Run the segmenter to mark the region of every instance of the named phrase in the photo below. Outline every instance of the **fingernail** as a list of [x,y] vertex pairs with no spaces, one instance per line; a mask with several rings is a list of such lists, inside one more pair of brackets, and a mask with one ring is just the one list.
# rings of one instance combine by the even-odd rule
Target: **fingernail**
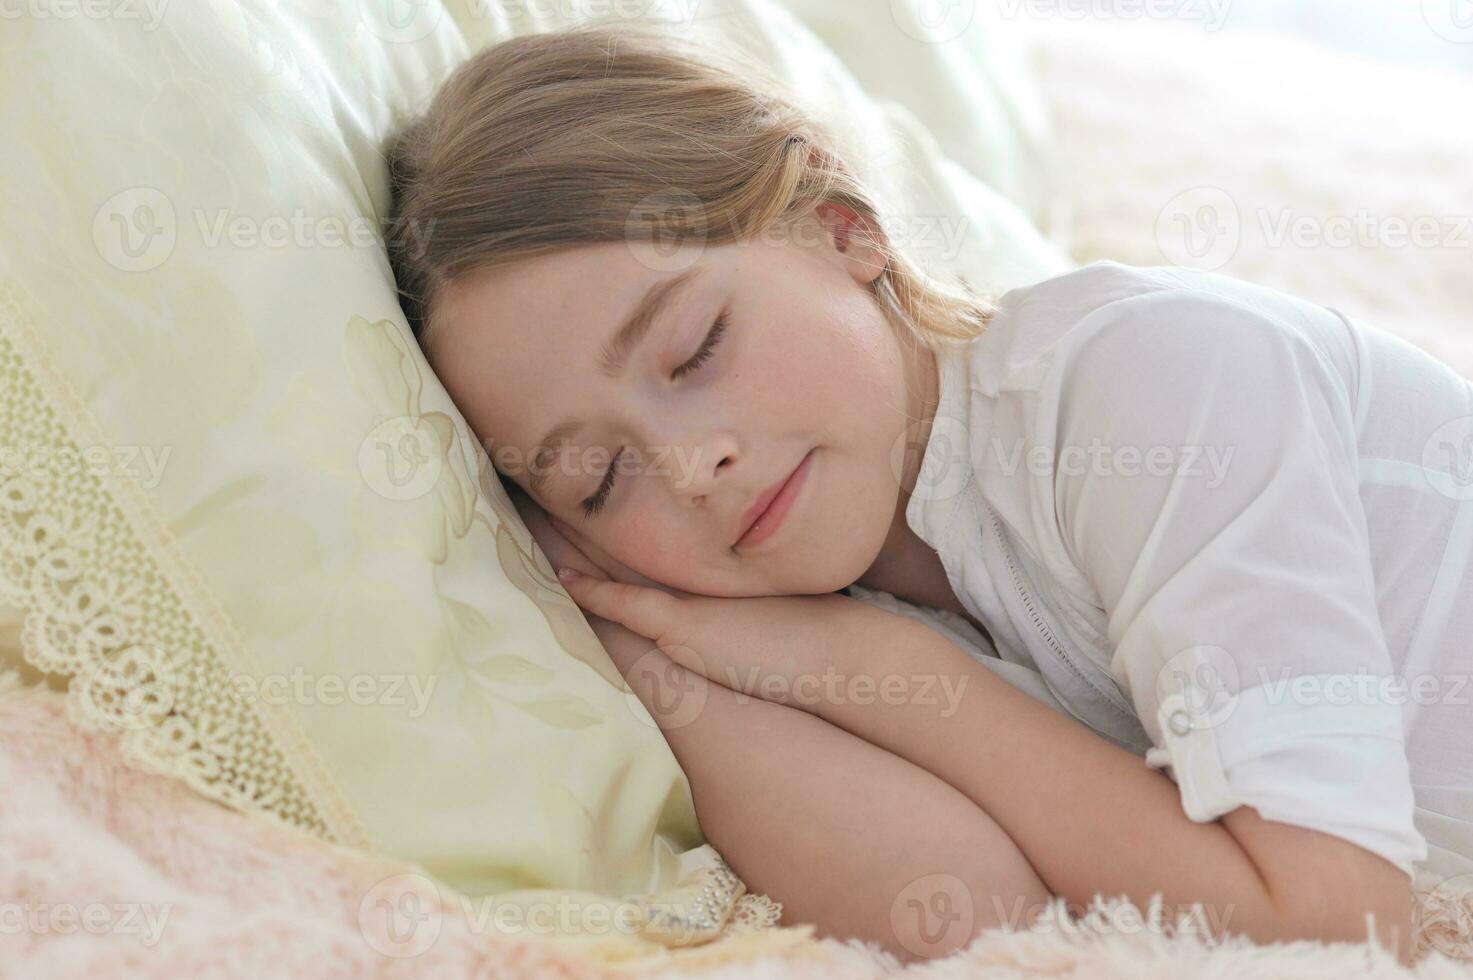
[[578,574],[575,570],[569,567],[558,568],[557,574],[560,580],[565,581],[572,581]]

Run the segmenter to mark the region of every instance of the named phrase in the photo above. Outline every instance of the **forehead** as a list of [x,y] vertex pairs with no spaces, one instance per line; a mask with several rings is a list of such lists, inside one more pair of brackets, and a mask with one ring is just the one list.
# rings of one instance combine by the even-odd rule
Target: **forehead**
[[438,306],[433,358],[435,371],[487,451],[509,444],[527,452],[550,424],[568,414],[582,414],[596,386],[614,383],[598,372],[596,355],[628,313],[651,285],[700,262],[695,255],[677,265],[646,262],[621,242],[568,248],[467,276],[446,287]]
[[566,248],[465,276],[445,287],[437,313],[437,343],[460,354],[483,344],[487,353],[517,351],[537,341],[536,347],[572,341],[612,324],[616,312],[630,304],[660,275],[658,271],[638,262],[627,247],[614,243]]

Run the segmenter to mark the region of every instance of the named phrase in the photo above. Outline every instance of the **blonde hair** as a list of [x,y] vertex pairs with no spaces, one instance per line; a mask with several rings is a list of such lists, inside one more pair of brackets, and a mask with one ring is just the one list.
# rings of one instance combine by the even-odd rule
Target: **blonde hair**
[[[841,159],[830,134],[784,95],[781,86],[753,61],[707,49],[656,29],[586,24],[563,31],[518,36],[483,50],[450,73],[425,112],[391,137],[388,154],[393,196],[389,253],[405,314],[427,356],[432,346],[436,298],[448,282],[476,271],[574,245],[628,241],[675,226],[713,245],[746,240],[801,217],[823,202],[843,205],[882,230],[877,205]],[[888,263],[869,286],[889,322],[927,344],[939,338],[966,340],[981,332],[994,309],[962,282],[958,288],[927,276],[882,234],[875,243]]]

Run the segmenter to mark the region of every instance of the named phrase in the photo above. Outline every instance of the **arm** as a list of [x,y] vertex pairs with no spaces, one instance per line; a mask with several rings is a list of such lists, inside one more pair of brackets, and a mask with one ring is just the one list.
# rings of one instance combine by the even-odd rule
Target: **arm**
[[[954,787],[900,758],[798,709],[743,696],[671,661],[652,641],[612,621],[589,613],[588,620],[605,649],[665,737],[687,777],[702,831],[749,887],[783,904],[785,921],[814,923],[821,934],[874,941],[903,959],[944,955],[962,946],[978,931],[999,925],[1024,928],[1051,897],[1025,857],[999,826]],[[555,565],[638,579],[631,572],[585,552],[524,494],[514,488],[510,494],[533,538]],[[955,915],[932,915],[938,907]]]
[[[764,881],[762,867],[742,863],[747,854],[774,861],[765,891],[802,894],[812,868],[800,853],[772,848],[753,803],[815,817],[818,826],[836,825],[826,805],[865,815],[863,840],[889,839],[878,851],[857,846],[846,852],[887,853],[895,840],[872,808],[876,795],[861,778],[884,780],[887,774],[857,757],[842,765],[784,727],[755,727],[702,710],[691,729],[656,709],[701,671],[727,680],[741,695],[713,681],[698,690],[717,693],[723,708],[768,706],[792,714],[795,705],[883,750],[876,759],[902,758],[966,795],[974,813],[1001,827],[1051,891],[1086,906],[1097,892],[1126,895],[1143,908],[1158,891],[1169,909],[1204,904],[1204,926],[1215,934],[1242,933],[1262,942],[1302,937],[1365,939],[1364,911],[1375,911],[1379,939],[1404,957],[1411,897],[1405,875],[1383,859],[1335,837],[1264,818],[1243,806],[1210,823],[1189,819],[1170,779],[1078,723],[997,678],[935,630],[841,596],[770,599],[678,598],[660,590],[604,580],[566,583],[581,605],[622,617],[641,637],[600,634],[623,671],[632,675],[639,655],[658,657],[667,692],[641,691],[689,776],[704,823],[741,873]],[[1027,926],[1030,916],[1016,916],[1018,887],[997,888],[986,874],[965,886],[965,904],[1006,924]],[[814,921],[837,914],[834,901],[877,912],[876,892],[894,888],[888,877],[867,873],[848,883],[843,895],[812,896]],[[719,642],[674,643],[667,648],[690,662],[674,663],[642,637],[687,636],[703,617],[731,618]],[[916,818],[915,835],[933,840],[931,800],[914,796],[902,808]],[[976,850],[950,842],[936,858],[941,868],[960,867]],[[785,760],[776,784],[767,784],[772,768],[747,766],[751,751]],[[857,774],[853,790],[836,795],[826,777],[836,770]],[[743,607],[768,627],[742,636]],[[752,782],[731,778],[738,770],[755,774]],[[963,816],[955,829],[974,826]]]
[[[1119,467],[1056,472],[1054,483],[1059,541],[1093,587],[1112,652],[1112,675],[1128,694],[1156,746],[1146,757],[1148,766],[1168,765],[1183,810],[1195,823],[1220,819],[1238,838],[1290,912],[1319,913],[1342,934],[1364,936],[1362,910],[1376,910],[1379,927],[1398,926],[1397,948],[1405,953],[1412,872],[1428,849],[1413,820],[1414,802],[1399,701],[1381,683],[1397,676],[1379,614],[1376,578],[1361,487],[1352,387],[1312,337],[1343,338],[1344,324],[1328,311],[1263,295],[1239,303],[1170,290],[1115,305],[1064,362],[1056,430],[1059,447],[1101,445],[1118,454]],[[1153,447],[1172,447],[1176,466],[1127,468]],[[1238,830],[1245,807],[1264,820],[1250,838]],[[1175,447],[1197,447],[1196,466]]]
[[[936,631],[901,616],[883,614],[851,599],[796,606],[803,600],[677,598],[659,590],[606,581],[570,583],[580,605],[618,615],[642,636],[697,635],[705,618],[729,618],[722,639],[669,644],[682,665],[730,680],[740,704],[798,706],[954,786],[1018,845],[1049,890],[1087,906],[1095,893],[1124,894],[1144,908],[1158,891],[1169,907],[1206,906],[1203,926],[1217,935],[1240,932],[1261,941],[1309,937],[1365,941],[1364,911],[1377,912],[1378,939],[1404,956],[1411,897],[1405,875],[1382,859],[1335,837],[1265,820],[1245,806],[1207,824],[1187,817],[1170,780],[1097,734],[1001,680]],[[965,902],[1015,926],[1009,890],[966,885]],[[740,636],[742,608],[757,610],[756,623],[785,617],[787,625]],[[859,880],[847,901],[871,902],[875,883]],[[769,748],[777,758],[794,759],[793,744],[779,736]],[[946,846],[941,867],[967,860],[967,848]],[[904,810],[925,822],[927,801],[909,800]],[[661,722],[679,756],[686,738]],[[860,787],[850,805],[867,806],[868,787]],[[740,754],[756,745],[732,743],[726,751]],[[801,795],[805,777],[798,776],[791,792]],[[746,787],[732,803],[752,801]]]
[[1023,850],[1051,891],[1087,906],[1095,892],[1126,896],[1144,909],[1154,891],[1171,910],[1203,902],[1207,925],[1216,933],[1242,933],[1262,942],[1305,937],[1365,941],[1364,911],[1376,912],[1378,938],[1404,957],[1411,909],[1408,878],[1388,862],[1342,840],[1299,827],[1264,820],[1251,807],[1239,807],[1217,822],[1195,823],[1183,813],[1175,784],[1135,756],[996,678],[942,635],[899,622],[890,636],[855,636],[843,656],[857,676],[938,676],[961,691],[959,703],[930,705],[919,697],[896,703],[863,703],[841,697],[814,705],[819,716],[916,764],[957,787],[993,818]]
[[785,923],[812,922],[822,935],[876,942],[902,959],[941,957],[962,947],[980,930],[1002,926],[1025,929],[1051,896],[1026,858],[999,825],[955,788],[923,769],[798,709],[741,695],[671,661],[648,640],[609,620],[589,615],[590,624],[664,734],[689,781],[701,829],[751,890],[783,903]]
[[[1318,684],[1394,674],[1378,615],[1364,513],[1361,509],[1353,422],[1339,375],[1309,342],[1265,313],[1182,290],[1112,304],[1091,315],[1058,350],[1044,393],[1057,395],[1057,413],[1041,412],[1031,439],[1056,451],[1052,484],[1041,478],[1038,532],[1064,581],[1086,579],[1105,621],[1114,678],[1128,694],[1154,743],[1147,765],[1170,764],[1172,784],[1109,745],[1049,753],[1055,778],[1084,788],[1080,828],[1103,830],[1107,857],[1135,868],[1159,868],[1172,901],[1209,900],[1241,930],[1268,938],[1281,930],[1364,937],[1363,910],[1375,910],[1380,933],[1404,951],[1411,868],[1426,852],[1412,820],[1413,801],[1398,704],[1383,698],[1305,698],[1280,686],[1286,675]],[[1014,810],[988,808],[1033,858],[1049,885],[1065,890],[1007,813],[1066,832],[1069,813],[1026,813],[1019,801],[1003,801]],[[1180,446],[1212,449],[1227,468],[1183,467]],[[1099,448],[1113,466],[1068,466],[1064,452]],[[975,732],[1026,747],[1010,727]],[[1146,806],[1151,794],[1176,804],[1167,814]],[[1168,452],[1167,467],[1141,465],[1159,448]],[[1209,699],[1217,705],[1203,716],[1186,709]]]

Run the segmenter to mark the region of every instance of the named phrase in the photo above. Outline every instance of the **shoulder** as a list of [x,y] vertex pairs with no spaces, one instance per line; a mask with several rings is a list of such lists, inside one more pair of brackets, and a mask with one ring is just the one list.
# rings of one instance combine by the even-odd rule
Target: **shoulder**
[[[997,316],[976,349],[975,371],[983,387],[998,390],[1082,382],[1094,377],[1116,382],[1146,383],[1159,374],[1188,377],[1208,370],[1240,372],[1242,380],[1266,362],[1312,366],[1321,373],[1330,365],[1329,353],[1346,338],[1344,322],[1333,311],[1278,291],[1213,273],[1167,267],[1135,267],[1111,261],[1101,261],[1002,295]],[[1266,384],[1269,371],[1256,377]]]
[[[1100,446],[1116,454],[1147,452],[1199,453],[1222,460],[1221,470],[1208,474],[1183,472],[1173,467],[1160,484],[1163,489],[1184,477],[1208,476],[1202,484],[1212,491],[1195,504],[1201,513],[1242,504],[1242,497],[1308,465],[1348,467],[1355,457],[1357,441],[1352,378],[1345,373],[1347,361],[1326,339],[1328,329],[1304,320],[1293,297],[1208,283],[1209,288],[1162,289],[1123,298],[1081,317],[1059,346],[1037,391],[1043,396],[1037,416],[1057,449]],[[1116,489],[1145,496],[1146,479],[1136,479]],[[1061,466],[1056,493],[1068,482]]]
[[1307,339],[1303,326],[1307,321],[1338,322],[1333,312],[1276,290],[1215,273],[1171,267],[1138,267],[1103,259],[1078,269],[1005,294],[998,303],[1002,318],[1020,321],[1023,330],[1063,339],[1106,327],[1197,331],[1223,326],[1229,334],[1247,332],[1274,333],[1289,338]]
[[1273,366],[1294,365],[1294,371],[1322,361],[1315,336],[1303,330],[1300,321],[1267,304],[1244,302],[1241,297],[1195,288],[1178,288],[1133,295],[1096,308],[1077,321],[1061,342],[1063,369],[1077,375],[1105,372],[1118,380],[1154,378],[1162,373],[1190,377],[1213,375],[1232,377],[1258,388],[1280,373]]
[[1003,293],[997,304],[1006,315],[1030,314],[1042,311],[1052,311],[1055,315],[1076,313],[1135,296],[1191,286],[1194,272],[1169,267],[1135,266],[1111,260],[1098,260],[1074,269]]

